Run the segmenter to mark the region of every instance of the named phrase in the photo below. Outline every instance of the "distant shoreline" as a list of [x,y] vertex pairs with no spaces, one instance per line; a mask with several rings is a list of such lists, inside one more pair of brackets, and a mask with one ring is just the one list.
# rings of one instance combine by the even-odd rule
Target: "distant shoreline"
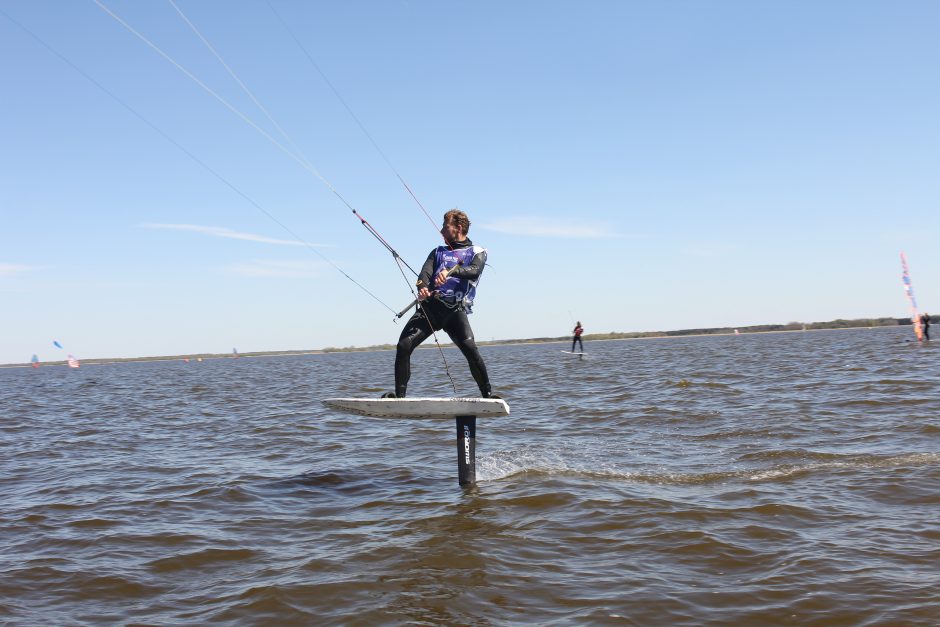
[[[899,326],[909,326],[913,323],[907,318],[878,318],[872,319],[837,320],[826,322],[802,323],[795,322],[784,325],[757,325],[746,327],[726,327],[693,329],[658,332],[617,332],[583,335],[583,341],[588,342],[633,339],[648,339],[707,336],[712,335],[734,335],[736,330],[742,335],[755,334],[867,328],[893,328]],[[242,358],[295,356],[353,352],[374,352],[395,350],[395,345],[384,344],[361,347],[327,348],[316,350],[267,351],[241,353],[236,356],[229,354],[201,354],[120,358],[89,358],[80,360],[83,365],[97,365],[134,362],[189,361]],[[500,346],[522,344],[565,343],[571,341],[571,335],[566,336],[483,341],[477,342],[479,346]],[[31,363],[0,364],[0,368],[31,368]],[[41,367],[56,366],[67,366],[66,361],[41,362]],[[420,349],[434,347],[425,346]]]

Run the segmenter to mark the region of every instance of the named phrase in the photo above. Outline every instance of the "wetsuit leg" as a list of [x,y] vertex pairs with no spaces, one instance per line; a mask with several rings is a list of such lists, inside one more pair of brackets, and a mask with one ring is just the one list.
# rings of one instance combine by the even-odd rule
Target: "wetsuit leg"
[[576,344],[578,340],[578,336],[574,336],[572,342],[571,352],[573,353],[575,349]]
[[415,348],[432,334],[431,326],[423,312],[419,310],[409,320],[401,334],[396,348],[395,369],[395,392],[397,397],[401,398],[405,397],[408,383],[410,379],[410,357]]
[[444,330],[466,358],[472,375],[480,390],[482,396],[487,399],[492,393],[491,386],[485,364],[473,337],[473,333],[466,312],[458,310],[448,317],[443,326]]

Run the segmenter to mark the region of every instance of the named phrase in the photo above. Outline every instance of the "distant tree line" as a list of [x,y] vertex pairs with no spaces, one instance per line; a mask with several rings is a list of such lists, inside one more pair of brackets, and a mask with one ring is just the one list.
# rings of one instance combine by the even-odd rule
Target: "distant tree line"
[[[720,327],[647,332],[615,332],[583,335],[583,340],[634,339],[639,338],[734,334],[735,329],[741,334],[752,333],[811,330],[895,326],[912,325],[912,319],[906,318],[883,317],[870,319],[837,319],[832,321],[805,323],[799,322],[771,325],[758,325],[743,327]],[[251,352],[238,354],[239,357],[285,356],[320,353],[395,350],[395,344],[382,344],[362,347],[349,346],[345,347],[328,347],[323,349]],[[153,361],[234,358],[231,353],[221,354],[200,354],[151,357],[82,359],[82,364],[108,363],[142,361]],[[561,336],[485,341],[478,341],[480,345],[539,343],[547,342],[570,341],[571,334]],[[65,361],[49,361],[42,365],[65,365]],[[8,364],[12,366],[29,366],[25,364]]]
[[[585,334],[582,340],[632,339],[658,337],[671,337],[697,335],[714,335],[733,334],[736,329],[740,334],[751,333],[848,328],[858,328],[911,325],[911,318],[882,317],[873,319],[841,319],[825,322],[814,322],[810,323],[792,322],[785,324],[772,324],[741,327],[723,327],[644,332],[615,332],[592,334]],[[554,337],[545,337],[511,340],[501,340],[478,342],[482,344],[531,343],[571,340],[571,335]]]

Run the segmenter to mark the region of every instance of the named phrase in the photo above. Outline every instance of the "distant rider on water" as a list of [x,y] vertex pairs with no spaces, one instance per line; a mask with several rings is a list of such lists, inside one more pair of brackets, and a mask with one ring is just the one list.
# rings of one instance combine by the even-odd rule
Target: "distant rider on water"
[[580,321],[578,321],[573,331],[574,335],[571,350],[572,354],[575,350],[575,346],[577,343],[580,347],[580,352],[583,353],[583,343],[581,337],[583,332],[583,328]]

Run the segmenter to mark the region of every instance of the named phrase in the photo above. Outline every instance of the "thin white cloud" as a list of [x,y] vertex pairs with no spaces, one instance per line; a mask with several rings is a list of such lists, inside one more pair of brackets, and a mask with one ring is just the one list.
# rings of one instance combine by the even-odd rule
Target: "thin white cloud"
[[[307,244],[297,240],[285,240],[249,233],[238,232],[224,227],[193,225],[189,224],[169,224],[147,223],[139,226],[144,228],[153,229],[174,230],[194,232],[221,238],[226,238],[270,244],[288,246],[306,246]],[[323,247],[319,244],[310,244],[310,246]]]
[[560,219],[552,217],[526,216],[519,216],[500,219],[479,225],[481,229],[514,235],[572,239],[602,239],[619,237],[609,226],[601,223],[592,223],[576,218],[569,220]]
[[733,247],[727,244],[716,242],[703,242],[692,246],[686,247],[680,251],[687,256],[701,258],[719,258],[731,255],[734,251]]
[[26,273],[34,269],[33,267],[24,265],[7,263],[0,263],[0,277],[11,277]]
[[321,262],[313,261],[254,260],[253,260],[248,262],[233,264],[226,266],[227,271],[243,276],[257,278],[308,278],[320,275],[325,264]]

